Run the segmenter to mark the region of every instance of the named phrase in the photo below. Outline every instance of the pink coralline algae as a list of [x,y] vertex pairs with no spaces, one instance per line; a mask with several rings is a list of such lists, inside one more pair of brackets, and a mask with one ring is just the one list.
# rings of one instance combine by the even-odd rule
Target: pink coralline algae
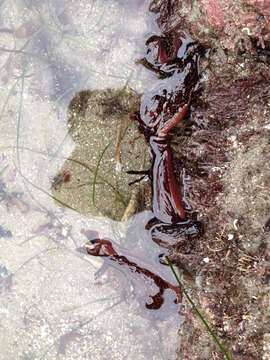
[[209,22],[211,25],[220,27],[225,25],[225,23],[223,19],[223,11],[221,5],[218,1],[214,0],[202,0],[201,3],[201,7],[202,9],[205,13]]
[[229,49],[233,49],[239,46],[246,50],[253,50],[254,39],[257,47],[265,48],[266,42],[270,40],[270,0],[201,0],[200,5],[202,11],[205,15],[208,23],[219,32],[222,38],[221,43],[222,47]]

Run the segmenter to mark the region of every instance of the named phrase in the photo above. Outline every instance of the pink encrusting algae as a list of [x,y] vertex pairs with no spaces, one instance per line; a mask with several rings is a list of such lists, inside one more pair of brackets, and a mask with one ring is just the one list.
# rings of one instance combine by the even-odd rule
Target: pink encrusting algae
[[223,48],[234,49],[241,44],[242,48],[253,51],[253,45],[252,40],[255,40],[256,46],[263,48],[265,48],[265,42],[270,41],[270,0],[201,0],[200,5],[201,10],[204,14],[208,23],[220,33],[221,37],[225,37],[222,43]]

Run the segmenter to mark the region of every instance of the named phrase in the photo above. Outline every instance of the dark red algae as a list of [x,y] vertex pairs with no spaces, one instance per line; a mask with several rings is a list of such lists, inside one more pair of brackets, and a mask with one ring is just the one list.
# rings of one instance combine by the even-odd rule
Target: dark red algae
[[149,176],[152,182],[153,212],[155,216],[161,223],[172,224],[180,223],[187,220],[186,208],[183,199],[183,191],[176,181],[172,164],[172,158],[170,142],[170,133],[175,126],[183,120],[189,108],[193,92],[197,89],[199,77],[199,62],[204,50],[200,45],[195,42],[183,32],[178,33],[171,31],[169,34],[161,36],[153,36],[146,41],[146,57],[140,62],[144,65],[147,60],[147,67],[156,72],[162,70],[162,76],[166,78],[163,80],[157,80],[152,90],[144,94],[141,102],[140,113],[131,114],[131,119],[136,119],[139,123],[139,129],[143,133],[151,148],[152,161],[152,165],[149,171]]
[[64,171],[55,176],[52,182],[52,188],[56,190],[60,190],[58,189],[65,183],[69,182],[71,178],[71,174],[69,172],[65,171]]
[[[176,30],[160,35],[152,35],[146,42],[145,57],[137,62],[156,74],[156,81],[151,90],[144,94],[141,101],[140,112],[130,114],[130,119],[138,121],[139,127],[150,147],[152,160],[151,167],[146,173],[151,180],[152,188],[152,201],[153,217],[145,227],[154,242],[169,252],[173,250],[191,246],[202,233],[202,226],[196,219],[196,215],[191,212],[185,199],[183,186],[177,182],[174,172],[172,157],[171,140],[171,134],[175,126],[182,121],[188,113],[193,93],[198,89],[200,57],[204,54],[205,49],[182,31]],[[105,256],[112,262],[116,262],[127,269],[151,280],[158,289],[155,295],[149,295],[153,302],[144,304],[147,309],[159,309],[164,301],[164,290],[169,289],[175,292],[175,302],[180,302],[182,297],[180,288],[170,283],[146,267],[141,266],[135,261],[131,260],[132,256],[128,257],[119,251],[115,250],[113,243],[110,239],[101,239],[98,235],[95,237],[87,236],[92,246],[86,248],[87,253],[94,256]],[[137,171],[130,171],[133,175]]]
[[[169,132],[185,117],[190,105],[192,94],[197,88],[199,77],[199,60],[203,49],[185,34],[181,32],[181,38],[175,33],[161,36],[153,36],[146,41],[146,56],[141,62],[156,73],[158,78],[162,77],[167,80],[157,80],[156,87],[142,97],[140,114],[131,114],[131,119],[138,120],[140,129],[143,133],[151,148],[152,160],[152,165],[148,172],[152,183],[153,207],[153,217],[146,226],[146,230],[149,230],[152,238],[159,246],[170,250],[187,241],[191,242],[201,234],[201,225],[194,219],[192,214],[187,213],[181,187],[176,181],[173,168]],[[105,256],[132,271],[143,275],[152,280],[158,288],[157,293],[151,297],[153,302],[144,306],[149,309],[159,309],[164,301],[163,294],[166,289],[172,289],[176,294],[176,302],[181,301],[181,293],[179,288],[171,284],[158,275],[132,261],[115,250],[111,240],[96,238],[89,239],[94,248],[86,248],[87,253],[96,256]]]
[[129,260],[125,255],[119,255],[116,251],[113,246],[112,241],[104,239],[97,238],[90,240],[90,244],[94,245],[93,249],[87,248],[87,253],[91,255],[98,256],[104,256],[109,257],[111,261],[115,261],[120,265],[124,265],[129,271],[134,272],[138,274],[143,275],[153,281],[153,283],[159,288],[158,292],[154,295],[148,295],[152,299],[151,303],[146,303],[145,305],[147,309],[159,309],[164,301],[163,294],[166,289],[171,289],[176,293],[177,297],[175,302],[179,303],[182,299],[182,295],[181,291],[179,287],[171,284],[160,276],[155,274],[151,271],[140,266],[136,263]]

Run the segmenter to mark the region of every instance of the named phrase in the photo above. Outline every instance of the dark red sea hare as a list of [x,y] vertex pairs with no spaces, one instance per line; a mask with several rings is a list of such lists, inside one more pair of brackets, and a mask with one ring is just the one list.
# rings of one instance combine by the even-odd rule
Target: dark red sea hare
[[[138,62],[157,74],[157,81],[152,90],[144,94],[141,101],[140,113],[131,114],[131,119],[139,121],[139,129],[144,135],[151,148],[152,162],[151,168],[146,172],[152,182],[152,195],[153,219],[148,222],[146,229],[150,231],[152,239],[161,247],[171,250],[199,237],[202,227],[190,212],[184,199],[183,189],[177,181],[175,177],[172,160],[171,139],[170,133],[177,124],[183,120],[189,109],[193,92],[198,88],[200,56],[204,53],[204,49],[183,32],[171,31],[169,33],[158,36],[151,36],[146,42],[146,50],[145,57]],[[177,286],[173,285],[148,269],[141,266],[115,250],[111,240],[98,238],[89,238],[92,248],[85,248],[88,254],[96,256],[106,256],[112,261],[125,266],[131,271],[142,275],[152,280],[159,289],[155,295],[151,295],[152,303],[145,306],[149,309],[159,309],[164,300],[162,295],[166,289],[172,289],[176,294],[176,302],[181,301],[181,291]]]

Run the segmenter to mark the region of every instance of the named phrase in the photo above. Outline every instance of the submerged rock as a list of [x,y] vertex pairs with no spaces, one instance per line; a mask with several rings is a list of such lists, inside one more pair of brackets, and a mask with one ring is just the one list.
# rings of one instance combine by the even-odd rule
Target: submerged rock
[[[128,184],[135,178],[125,173],[129,169],[140,169],[143,163],[146,146],[143,139],[139,135],[136,124],[128,119],[128,114],[138,108],[140,96],[130,90],[120,90],[109,89],[102,91],[82,91],[75,96],[70,103],[68,110],[68,125],[69,133],[75,142],[76,146],[71,156],[63,165],[53,182],[52,191],[55,198],[82,213],[86,213],[90,215],[104,215],[116,219],[121,219],[131,198],[132,189]],[[69,174],[69,180],[58,185],[61,174]],[[135,204],[134,213],[138,204]]]

